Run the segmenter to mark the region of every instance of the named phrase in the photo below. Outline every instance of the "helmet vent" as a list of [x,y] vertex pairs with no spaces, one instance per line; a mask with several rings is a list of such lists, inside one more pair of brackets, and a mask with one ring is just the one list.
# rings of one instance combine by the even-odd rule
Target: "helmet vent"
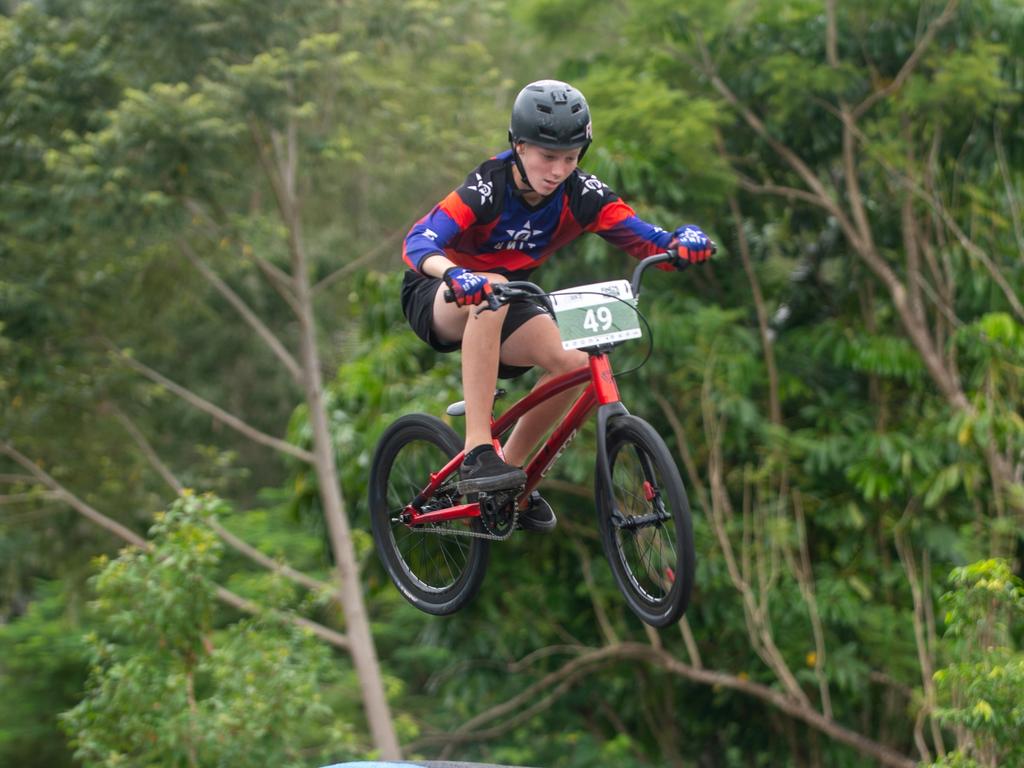
[[563,81],[543,80],[528,84],[522,89],[515,99],[509,124],[509,138],[512,143],[524,142],[540,145],[555,149],[580,149],[580,156],[592,140],[589,111],[586,100],[581,93]]

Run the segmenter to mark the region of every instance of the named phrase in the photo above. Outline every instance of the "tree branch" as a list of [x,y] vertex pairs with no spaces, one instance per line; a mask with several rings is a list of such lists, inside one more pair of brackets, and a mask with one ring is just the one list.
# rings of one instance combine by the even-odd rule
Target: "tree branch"
[[694,636],[687,617],[685,613],[680,619],[678,623],[679,629],[689,656],[691,665],[696,669],[703,669],[704,665]]
[[[337,598],[337,591],[332,585],[315,579],[295,569],[283,562],[273,559],[235,535],[215,519],[210,518],[207,522],[213,531],[228,545],[249,559],[263,567],[313,591]],[[184,491],[184,487],[159,457],[148,441],[132,420],[113,403],[106,403],[106,407],[112,411],[150,463],[166,483],[179,495]]]
[[827,676],[824,671],[826,660],[826,649],[823,626],[817,604],[813,570],[807,542],[806,522],[800,493],[793,492],[793,505],[796,518],[800,561],[791,563],[804,601],[808,609],[816,649],[814,669],[818,681],[823,713],[829,718],[833,718],[833,712]]
[[838,68],[839,64],[838,58],[836,0],[826,0],[825,4],[826,10],[826,60],[830,67],[834,68]]
[[195,252],[184,239],[178,238],[179,249],[192,264],[236,310],[245,321],[270,348],[286,368],[293,379],[301,388],[303,384],[303,372],[294,358],[270,329],[263,323],[234,290],[227,285]]
[[[781,425],[782,421],[778,376],[772,340],[768,325],[768,316],[759,280],[753,266],[749,244],[744,226],[742,211],[735,195],[729,195],[730,209],[734,219],[741,259],[747,277],[755,307],[762,347],[762,352],[768,376],[769,396],[769,413],[772,424]],[[724,156],[724,141],[719,133],[718,138],[719,152]]]
[[[294,293],[294,288],[292,279],[288,274],[266,259],[254,254],[251,247],[243,244],[242,251],[243,257],[255,263],[271,285],[281,297],[291,308],[295,314],[299,315],[299,308]],[[210,234],[211,238],[218,239],[222,236],[222,226],[207,213],[198,202],[190,198],[185,198],[184,203],[185,207],[195,216],[204,219],[213,230]]]
[[845,104],[839,112],[844,125],[843,146],[846,182],[855,221],[850,218],[816,175],[794,151],[771,135],[762,120],[740,100],[718,74],[702,36],[698,29],[694,34],[695,43],[700,53],[704,70],[712,85],[739,114],[744,120],[803,181],[836,220],[848,241],[857,254],[884,284],[907,332],[933,378],[950,404],[958,410],[971,412],[971,406],[963,391],[956,371],[946,366],[927,328],[917,322],[909,305],[906,287],[875,247],[855,174],[852,134],[856,131],[854,114]]
[[264,433],[247,424],[240,419],[195,394],[121,351],[111,345],[113,351],[121,361],[147,378],[164,387],[198,409],[212,416],[219,421],[244,435],[255,442],[275,449],[308,463],[313,463],[313,455],[299,447],[288,442]]
[[619,640],[614,628],[609,619],[602,603],[593,578],[590,556],[585,546],[577,539],[572,539],[579,556],[585,582],[587,586],[587,592],[591,599],[593,609],[603,636],[607,644],[616,644]]
[[37,500],[48,500],[61,499],[60,495],[53,492],[27,492],[25,493],[6,495],[0,495],[0,506],[14,504],[36,501]]
[[929,24],[910,56],[904,63],[897,75],[888,85],[873,93],[852,110],[852,116],[855,120],[859,118],[879,101],[902,88],[906,81],[917,67],[926,50],[930,46],[936,35],[942,28],[951,21],[958,4],[958,0],[949,0],[943,12]]
[[[875,158],[896,181],[899,185],[909,190],[923,201],[954,235],[967,252],[971,256],[981,263],[1003,293],[1018,319],[1024,322],[1024,306],[1001,271],[984,250],[977,245],[961,228],[936,194],[925,189],[912,178],[895,169],[883,156],[875,154]],[[870,151],[871,143],[857,126],[851,123],[848,126],[852,135]]]
[[298,301],[293,292],[293,283],[291,277],[281,269],[268,260],[253,253],[245,253],[243,248],[243,255],[254,262],[268,281],[298,317],[301,311]]
[[[723,461],[721,449],[721,426],[716,422],[710,395],[710,373],[705,379],[702,403],[709,445],[708,470],[710,485],[711,503],[708,509],[708,518],[723,555],[730,579],[740,595],[748,631],[754,651],[775,674],[789,695],[804,706],[810,707],[809,700],[786,663],[774,640],[769,619],[761,603],[755,597],[753,588],[738,567],[735,552],[728,533],[727,518],[731,516],[730,503],[723,477]],[[763,576],[759,582],[764,585],[766,580]]]
[[385,234],[373,248],[324,277],[311,287],[314,296],[322,292],[335,283],[348,277],[351,273],[364,266],[375,261],[379,256],[391,247],[405,235],[405,229]]
[[720,76],[714,64],[700,30],[695,30],[694,37],[703,65],[704,72],[715,89],[740,115],[756,134],[764,140],[797,174],[815,195],[819,205],[829,211],[835,217],[842,228],[856,237],[854,228],[837,202],[810,168],[795,152],[772,135],[758,115],[745,105]]
[[[6,455],[31,473],[39,482],[52,490],[54,496],[67,504],[88,519],[127,543],[147,551],[152,550],[152,544],[125,526],[97,511],[63,486],[9,443],[0,441],[0,454]],[[293,624],[310,631],[322,640],[347,651],[350,643],[345,635],[299,616],[279,611],[268,611],[252,601],[246,599],[218,585],[215,592],[219,600],[244,612],[256,615],[269,615],[283,622]]]
[[[894,532],[894,542],[900,561],[904,568],[911,591],[913,603],[913,625],[921,672],[922,682],[925,694],[919,723],[933,711],[937,702],[934,678],[934,664],[933,651],[929,646],[925,628],[926,616],[923,589],[918,576],[913,550],[907,541],[905,531],[905,522],[901,521]],[[944,756],[945,752],[939,728],[933,722],[933,737],[940,756]],[[923,737],[919,736],[917,740],[923,762],[930,762],[932,758]],[[909,516],[910,506],[904,514],[904,519]]]
[[106,401],[101,406],[100,410],[112,413],[118,420],[151,465],[165,482],[179,495],[184,491],[184,486],[178,481],[176,477],[164,463],[152,446],[135,424],[116,404],[110,401]]
[[[894,768],[913,768],[915,761],[891,748],[852,730],[776,690],[756,682],[723,672],[696,668],[678,660],[665,651],[640,643],[623,643],[589,651],[571,660],[512,698],[472,718],[453,732],[426,735],[409,746],[410,751],[437,744],[462,743],[496,737],[506,733],[510,715],[518,722],[549,707],[578,680],[614,663],[624,662],[643,663],[698,684],[733,690],[761,701],[839,742],[848,746],[886,766]],[[523,713],[511,715],[524,704],[531,704]],[[500,725],[484,730],[477,730],[495,721]]]
[[347,636],[320,624],[294,614],[274,610],[269,611],[253,601],[248,600],[222,587],[218,586],[216,590],[217,597],[223,602],[241,611],[254,615],[269,615],[282,622],[294,625],[309,631],[317,637],[335,647],[346,651],[350,651],[350,643]]
[[338,593],[335,587],[330,584],[315,579],[295,569],[283,562],[273,559],[232,533],[215,519],[209,519],[207,522],[215,533],[230,546],[245,556],[263,567],[315,592],[337,599]]
[[994,146],[998,165],[1005,189],[1017,244],[1017,248],[1020,253],[1024,253],[1024,225],[1022,221],[1021,206],[1011,179],[1010,171],[1003,142],[1001,126],[997,122],[994,128]]
[[88,519],[128,543],[144,548],[149,546],[145,540],[132,530],[99,512],[71,493],[40,467],[19,451],[9,442],[0,442],[0,454],[6,455],[25,469],[43,485],[51,490],[52,496],[66,503]]
[[789,201],[799,200],[824,210],[831,215],[834,210],[832,206],[818,196],[801,189],[767,182],[757,182],[741,174],[737,174],[737,179],[741,188],[753,194],[778,196]]
[[960,227],[952,216],[940,202],[928,200],[930,204],[935,206],[936,210],[946,225],[958,240],[967,252],[981,263],[1002,292],[1019,321],[1024,322],[1024,305],[997,265],[992,260],[985,251],[976,244]]
[[[257,151],[257,155],[263,168],[264,172],[272,187],[279,212],[286,223],[291,222],[292,218],[286,189],[282,187],[282,181],[277,170],[274,166],[268,148],[267,141],[257,120],[250,118],[249,125],[253,141]],[[293,275],[293,280],[298,276]]]

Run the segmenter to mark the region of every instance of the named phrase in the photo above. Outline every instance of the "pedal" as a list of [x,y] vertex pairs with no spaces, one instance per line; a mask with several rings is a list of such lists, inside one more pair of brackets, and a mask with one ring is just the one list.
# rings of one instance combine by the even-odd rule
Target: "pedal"
[[481,492],[477,494],[477,499],[480,509],[480,519],[483,526],[488,533],[501,537],[506,537],[515,529],[518,518],[518,509],[516,503],[521,488],[494,492]]

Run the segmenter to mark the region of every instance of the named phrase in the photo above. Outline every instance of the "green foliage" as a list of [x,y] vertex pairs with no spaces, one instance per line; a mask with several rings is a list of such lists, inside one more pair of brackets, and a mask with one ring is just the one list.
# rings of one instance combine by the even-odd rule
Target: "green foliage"
[[36,597],[23,614],[11,623],[0,624],[0,686],[6,693],[0,700],[0,762],[6,765],[45,765],[54,768],[73,765],[71,752],[56,722],[56,713],[71,707],[78,701],[88,668],[88,648],[82,638],[80,625],[69,615],[68,594],[62,594],[59,583],[52,582],[38,585]]
[[[922,251],[921,275],[951,289],[921,295],[940,358],[955,363],[971,412],[951,410],[883,287],[863,266],[833,215],[801,200],[751,193],[751,183],[804,184],[704,75],[698,43],[705,43],[725,83],[814,174],[837,206],[849,204],[838,110],[892,83],[941,6],[908,0],[836,3],[837,67],[826,61],[826,16],[820,1],[780,2],[365,0],[350,2],[21,2],[0,19],[0,431],[91,504],[142,532],[168,493],[107,407],[130,415],[183,483],[223,494],[239,510],[221,522],[262,550],[322,579],[332,573],[313,473],[231,436],[110,359],[107,340],[269,433],[308,447],[311,439],[298,387],[181,255],[184,241],[294,350],[294,318],[254,261],[289,269],[288,239],[260,154],[281,144],[293,119],[303,235],[314,281],[375,252],[317,292],[331,425],[374,629],[402,739],[414,756],[437,757],[433,733],[454,730],[553,672],[581,645],[649,640],[618,597],[593,530],[593,434],[589,427],[560,459],[549,489],[561,526],[553,537],[520,536],[496,550],[479,600],[443,622],[410,609],[377,565],[366,521],[365,476],[379,432],[396,416],[414,409],[438,414],[461,395],[457,355],[436,356],[411,334],[398,308],[399,236],[479,160],[504,146],[508,104],[522,82],[560,76],[581,86],[593,106],[596,142],[584,162],[655,224],[701,223],[721,246],[711,267],[648,277],[642,306],[654,326],[655,356],[619,383],[629,410],[651,420],[694,469],[687,475],[698,547],[698,587],[688,618],[705,667],[777,688],[780,682],[754,641],[707,504],[713,469],[717,498],[732,503],[725,531],[762,603],[780,654],[815,707],[827,683],[836,721],[910,755],[923,694],[910,582],[892,542],[897,530],[914,544],[925,601],[943,590],[939,575],[1016,536],[1007,508],[1019,486],[997,497],[989,469],[993,451],[1016,462],[1024,449],[1021,319],[986,265],[933,215],[932,195],[1003,276],[1011,294],[1024,295],[1018,233],[1024,162],[1019,51],[1024,49],[1024,19],[1017,2],[962,3],[903,85],[862,114],[854,153],[867,216],[883,259],[909,286],[900,202],[907,196],[932,251]],[[53,713],[74,705],[84,672],[78,633],[96,623],[88,696],[66,718],[86,764],[140,764],[332,762],[365,753],[355,677],[347,665],[266,617],[240,620],[211,602],[214,580],[250,598],[336,625],[338,609],[222,550],[201,520],[213,500],[182,501],[156,525],[157,551],[116,556],[96,580],[98,614],[77,618],[86,561],[112,541],[22,480],[0,487],[20,499],[0,511],[0,681],[1,763],[45,753],[55,765],[71,760],[52,727]],[[531,717],[498,723],[494,737],[451,748],[452,757],[549,766],[704,764],[865,766],[870,761],[737,692],[700,686],[632,664],[610,664],[571,682]],[[1012,686],[1020,687],[1018,612],[994,610],[988,586],[1003,577],[987,565],[965,572],[953,594],[939,686],[947,733],[967,727],[976,741],[948,755],[948,766],[1020,760]],[[536,274],[546,288],[621,276],[633,265],[599,238],[587,237]],[[739,238],[742,231],[770,321],[782,423],[769,417],[766,359]],[[825,655],[820,671],[808,605],[792,568],[807,548]],[[615,351],[619,371],[640,361],[644,343]],[[669,654],[689,658],[676,631],[659,635]],[[515,397],[534,381],[528,376],[509,386]]]
[[90,637],[92,663],[84,699],[62,717],[78,758],[85,766],[152,765],[304,765],[312,750],[325,758],[357,749],[349,726],[338,721],[323,697],[333,675],[327,650],[303,632],[282,626],[268,617],[225,622],[214,615],[215,586],[211,578],[221,556],[221,544],[204,521],[224,508],[215,497],[186,494],[159,516],[151,531],[152,549],[125,549],[115,560],[103,560],[93,583],[97,596],[93,605],[98,628]]
[[1013,575],[1006,561],[988,560],[953,570],[950,576],[952,589],[941,598],[946,607],[944,644],[949,664],[935,674],[941,705],[936,714],[939,721],[966,733],[970,738],[960,738],[958,748],[934,766],[1016,766],[1024,760],[1024,746],[1019,739],[1024,726],[1024,704],[1019,693],[1024,687],[1024,652],[1020,647],[1020,627],[1024,625],[1024,582]]

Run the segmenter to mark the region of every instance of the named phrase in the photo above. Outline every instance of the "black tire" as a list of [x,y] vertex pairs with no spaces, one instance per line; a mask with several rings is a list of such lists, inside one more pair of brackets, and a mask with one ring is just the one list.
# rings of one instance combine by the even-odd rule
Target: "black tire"
[[[664,441],[648,423],[638,417],[628,415],[614,418],[609,425],[606,447],[613,487],[608,490],[599,470],[596,481],[599,526],[604,551],[617,584],[632,611],[645,622],[656,627],[665,627],[679,619],[688,605],[694,578],[695,556],[689,505],[678,469]],[[618,525],[614,522],[611,494],[615,497],[617,508],[626,520],[636,521],[660,511],[660,520],[649,519],[637,528]]]
[[[436,615],[447,615],[456,612],[475,597],[484,578],[489,556],[489,540],[443,533],[448,530],[482,532],[478,518],[468,525],[463,521],[452,521],[411,529],[396,517],[429,481],[430,473],[437,471],[462,448],[462,441],[451,427],[436,417],[424,414],[411,414],[397,419],[383,434],[375,452],[370,472],[369,503],[372,532],[379,558],[402,595],[419,610]],[[431,501],[439,508],[461,503],[455,490],[459,473],[455,473],[424,508],[429,510]]]

